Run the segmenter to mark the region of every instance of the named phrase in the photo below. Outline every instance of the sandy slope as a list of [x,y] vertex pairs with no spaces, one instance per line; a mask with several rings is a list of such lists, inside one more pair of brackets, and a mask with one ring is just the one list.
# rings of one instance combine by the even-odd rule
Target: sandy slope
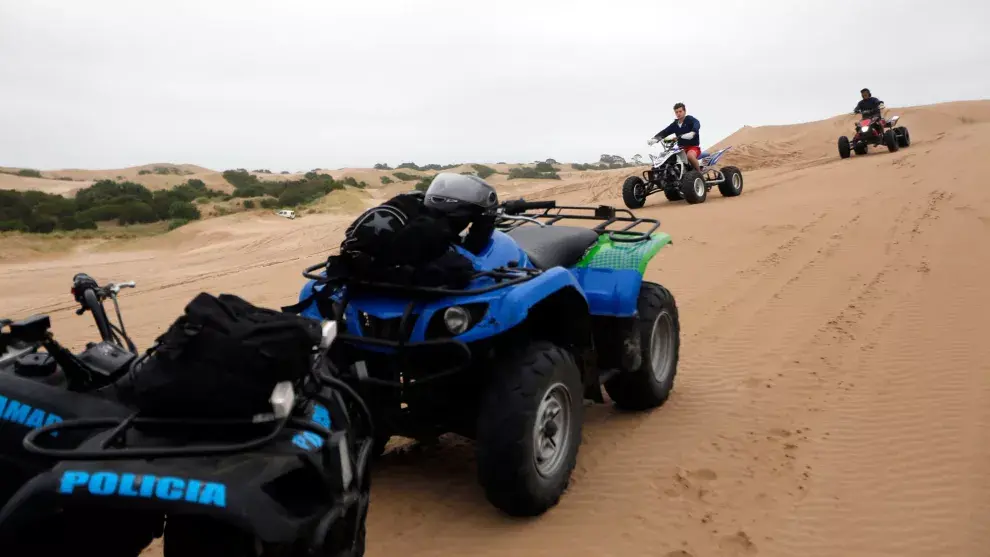
[[[475,484],[471,446],[451,440],[436,448],[391,453],[374,480],[368,555],[652,555],[675,557],[722,555],[837,556],[985,555],[990,541],[990,473],[990,346],[987,342],[990,268],[985,245],[990,238],[990,193],[982,178],[990,169],[983,154],[990,148],[990,103],[957,103],[903,110],[915,144],[893,155],[880,151],[841,162],[827,146],[852,120],[847,118],[781,128],[748,128],[732,139],[749,168],[742,197],[726,200],[715,194],[699,207],[653,199],[642,214],[660,217],[675,241],[649,266],[648,278],[668,285],[677,297],[683,324],[681,372],[669,404],[650,414],[621,414],[607,407],[591,408],[573,484],[559,506],[537,521],[515,521],[496,514]],[[262,305],[293,302],[303,265],[321,259],[348,219],[317,214],[293,221],[239,214],[180,228],[175,233],[113,252],[85,252],[0,266],[0,306],[6,314],[52,311],[58,336],[79,345],[92,334],[85,318],[73,316],[65,290],[72,273],[84,269],[100,279],[137,279],[139,289],[124,296],[129,323],[139,345],[147,345],[198,290],[236,292]],[[624,173],[594,173],[554,186],[558,200],[621,204],[617,190]],[[790,148],[785,161],[767,160],[760,150],[769,145]]]

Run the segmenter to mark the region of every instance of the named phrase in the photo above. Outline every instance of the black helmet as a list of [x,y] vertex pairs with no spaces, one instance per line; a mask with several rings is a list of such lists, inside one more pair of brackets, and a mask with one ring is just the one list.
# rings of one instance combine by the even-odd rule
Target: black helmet
[[441,172],[435,176],[425,194],[425,205],[440,212],[457,216],[474,216],[494,211],[498,203],[497,193],[493,187],[481,178],[473,175],[464,175],[446,172]]
[[463,241],[464,247],[477,254],[486,246],[494,230],[495,214],[498,204],[498,198],[495,188],[479,177],[472,175],[464,175],[446,172],[441,172],[435,176],[425,195],[425,206],[444,215],[449,223],[454,234],[459,234],[471,224],[471,230]]

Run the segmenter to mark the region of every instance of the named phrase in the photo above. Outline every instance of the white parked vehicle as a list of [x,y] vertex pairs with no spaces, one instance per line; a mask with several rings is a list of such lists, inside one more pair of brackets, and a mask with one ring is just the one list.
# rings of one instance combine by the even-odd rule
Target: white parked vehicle
[[735,166],[716,167],[718,160],[731,146],[712,153],[703,152],[698,158],[702,172],[695,171],[689,161],[686,152],[678,146],[676,136],[672,135],[662,140],[663,151],[657,156],[650,154],[652,168],[643,172],[643,177],[631,176],[623,183],[623,199],[626,206],[631,209],[643,208],[647,196],[663,191],[667,199],[671,201],[686,200],[690,205],[704,202],[710,189],[717,185],[721,194],[726,197],[739,196],[743,187],[743,177],[740,170]]
[[290,219],[295,219],[295,212],[292,210],[282,209],[284,210],[279,210],[274,213],[279,216]]

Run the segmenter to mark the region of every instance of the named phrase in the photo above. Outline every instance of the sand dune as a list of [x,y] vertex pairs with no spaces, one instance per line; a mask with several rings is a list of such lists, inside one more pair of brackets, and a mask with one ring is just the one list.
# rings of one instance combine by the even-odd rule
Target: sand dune
[[[990,543],[990,343],[986,343],[990,274],[990,192],[982,178],[990,169],[982,154],[990,147],[990,102],[967,102],[893,110],[911,130],[913,146],[892,154],[883,150],[841,161],[835,151],[835,137],[852,127],[852,116],[790,126],[742,129],[729,138],[737,163],[747,168],[744,194],[731,200],[715,194],[696,207],[652,197],[641,214],[659,218],[675,241],[652,262],[646,276],[669,287],[677,298],[683,324],[680,373],[670,403],[651,414],[623,414],[604,406],[590,408],[574,481],[559,506],[534,521],[509,520],[494,512],[476,485],[471,445],[451,438],[437,447],[400,449],[386,456],[375,478],[368,530],[368,555],[539,555],[774,556],[984,556]],[[235,292],[259,304],[275,306],[295,301],[303,267],[324,257],[349,222],[348,215],[309,215],[295,221],[244,213],[197,223],[111,252],[83,245],[74,253],[0,264],[0,308],[9,316],[50,311],[59,337],[79,347],[94,334],[86,318],[74,316],[66,289],[72,274],[83,269],[101,280],[135,279],[139,287],[123,296],[129,329],[145,347],[198,291]],[[529,197],[553,197],[563,202],[621,204],[619,185],[630,170],[570,174],[560,182],[506,186]]]

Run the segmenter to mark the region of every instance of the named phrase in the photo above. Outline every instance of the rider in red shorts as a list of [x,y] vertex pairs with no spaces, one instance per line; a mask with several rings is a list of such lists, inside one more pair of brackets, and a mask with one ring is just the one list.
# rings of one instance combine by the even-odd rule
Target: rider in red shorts
[[685,153],[695,170],[700,171],[700,165],[698,159],[701,153],[700,144],[700,122],[692,116],[686,114],[686,109],[684,103],[676,103],[674,109],[676,120],[649,140],[647,145],[652,145],[656,143],[663,137],[676,133],[678,140],[678,144]]

